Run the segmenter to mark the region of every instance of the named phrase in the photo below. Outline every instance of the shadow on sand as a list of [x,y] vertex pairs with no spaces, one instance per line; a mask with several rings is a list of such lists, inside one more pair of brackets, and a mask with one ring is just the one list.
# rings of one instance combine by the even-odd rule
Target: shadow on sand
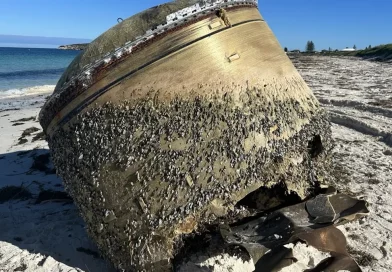
[[38,269],[51,272],[55,267],[59,270],[73,268],[77,271],[115,271],[110,264],[101,257],[97,248],[87,235],[84,223],[75,205],[65,192],[60,178],[55,175],[55,170],[51,162],[48,150],[44,149],[36,149],[5,154],[0,154],[0,216],[1,220],[0,229],[0,267],[14,271],[34,271]]

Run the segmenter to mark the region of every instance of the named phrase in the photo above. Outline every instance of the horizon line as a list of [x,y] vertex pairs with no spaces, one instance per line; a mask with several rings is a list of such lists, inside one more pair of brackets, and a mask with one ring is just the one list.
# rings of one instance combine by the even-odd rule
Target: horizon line
[[[11,48],[28,49],[50,49],[63,50],[65,49],[60,49],[58,48],[62,45],[47,45],[47,47],[45,47],[45,44],[24,44],[27,46],[25,46],[22,44],[16,45],[18,46],[13,46],[12,44],[8,45],[5,44],[7,43],[0,43],[0,48]],[[71,50],[73,49],[66,49],[69,50],[73,51]],[[74,51],[80,51],[78,50],[73,50]],[[35,45],[37,46],[34,46]],[[44,47],[41,47],[42,46]]]
[[22,37],[26,37],[43,38],[48,38],[65,39],[69,39],[84,40],[88,40],[92,41],[94,39],[88,38],[80,38],[70,37],[48,36],[25,35],[13,34],[4,34],[0,33],[0,36],[5,36]]

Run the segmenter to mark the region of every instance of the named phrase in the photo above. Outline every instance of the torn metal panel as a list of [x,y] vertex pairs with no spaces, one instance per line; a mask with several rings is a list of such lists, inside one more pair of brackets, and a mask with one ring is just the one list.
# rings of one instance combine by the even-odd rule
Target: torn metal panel
[[276,211],[262,216],[240,225],[235,225],[230,227],[226,225],[220,228],[220,232],[223,238],[227,243],[244,247],[252,257],[258,271],[263,271],[264,267],[269,267],[270,271],[276,271],[272,266],[280,266],[283,264],[290,265],[290,259],[286,255],[290,253],[283,249],[283,245],[302,241],[322,251],[331,253],[331,258],[323,262],[312,271],[329,271],[346,270],[354,272],[361,271],[359,267],[348,253],[346,248],[347,244],[346,239],[342,233],[334,225],[342,220],[351,221],[365,215],[369,212],[366,206],[366,202],[352,198],[343,194],[326,195],[322,194],[303,203],[298,204],[280,209]]

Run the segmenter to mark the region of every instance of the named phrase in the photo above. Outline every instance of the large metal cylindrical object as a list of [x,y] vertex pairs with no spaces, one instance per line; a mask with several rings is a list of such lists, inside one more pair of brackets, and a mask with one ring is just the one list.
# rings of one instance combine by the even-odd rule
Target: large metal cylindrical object
[[170,260],[180,249],[180,239],[206,224],[213,224],[224,221],[228,214],[234,219],[236,210],[235,204],[250,193],[262,188],[283,184],[286,191],[305,199],[328,176],[330,141],[329,123],[311,91],[293,66],[257,9],[257,1],[179,0],[152,8],[123,21],[96,39],[69,67],[59,82],[54,93],[40,112],[40,121],[48,136],[48,140],[57,170],[82,213],[90,234],[102,251],[118,268],[161,271],[162,267],[170,266]]

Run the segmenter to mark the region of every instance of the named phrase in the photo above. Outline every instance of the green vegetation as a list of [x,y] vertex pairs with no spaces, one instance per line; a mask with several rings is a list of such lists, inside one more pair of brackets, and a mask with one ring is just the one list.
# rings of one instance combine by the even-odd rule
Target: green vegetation
[[79,44],[63,45],[59,46],[58,49],[67,50],[85,50],[89,44],[87,43],[85,44]]
[[379,61],[385,61],[392,60],[392,44],[387,44],[385,45],[381,45],[374,47],[370,46],[363,50],[351,51],[336,51],[324,50],[320,53],[323,55],[338,56],[348,56],[361,57],[367,59],[371,59]]
[[382,60],[392,60],[392,44],[388,44],[384,45],[380,45],[375,47],[370,47],[369,45],[369,48],[364,50],[360,50],[356,52],[356,56],[362,57],[365,58],[376,58]]
[[343,51],[333,50],[331,51],[325,50],[321,52],[321,55],[339,56],[356,56],[356,54],[360,51]]
[[305,51],[309,53],[310,52],[314,52],[315,50],[315,46],[313,42],[314,41],[308,41],[306,46],[306,50]]

